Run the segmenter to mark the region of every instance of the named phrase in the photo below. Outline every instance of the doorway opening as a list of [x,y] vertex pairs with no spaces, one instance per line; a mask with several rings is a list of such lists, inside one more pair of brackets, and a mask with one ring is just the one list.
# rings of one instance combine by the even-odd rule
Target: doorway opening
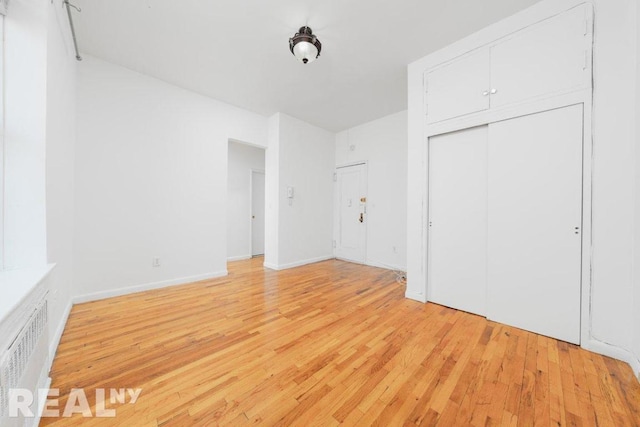
[[227,261],[234,261],[247,259],[264,255],[265,249],[265,149],[242,142],[229,140],[228,147],[227,205]]
[[264,256],[265,236],[265,174],[264,170],[251,170],[251,184],[250,188],[251,194],[251,219],[250,223],[251,229],[251,253],[252,257],[260,256]]

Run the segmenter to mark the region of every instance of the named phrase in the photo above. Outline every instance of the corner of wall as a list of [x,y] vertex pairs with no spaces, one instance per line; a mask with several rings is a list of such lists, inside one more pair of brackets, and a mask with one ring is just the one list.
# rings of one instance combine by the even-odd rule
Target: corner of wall
[[[633,248],[634,252],[633,273],[635,325],[632,342],[632,349],[636,359],[640,361],[640,120],[636,120],[635,137],[635,187],[633,193],[635,195],[634,214],[635,221],[634,226],[634,243]],[[636,9],[636,76],[635,80],[636,90],[636,112],[635,117],[640,116],[640,4],[634,1]],[[640,381],[640,369],[636,368],[635,372]]]
[[279,243],[278,239],[279,227],[279,205],[280,167],[280,113],[277,113],[268,118],[268,133],[267,137],[268,143],[265,153],[265,195],[266,199],[265,210],[265,265],[278,266],[278,261]]

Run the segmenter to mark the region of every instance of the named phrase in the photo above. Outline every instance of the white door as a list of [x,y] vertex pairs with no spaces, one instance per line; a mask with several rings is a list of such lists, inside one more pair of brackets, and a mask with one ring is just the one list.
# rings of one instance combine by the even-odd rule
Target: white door
[[264,255],[265,221],[265,175],[263,172],[251,171],[251,207],[252,211],[251,228],[251,236],[252,248],[251,252],[252,256],[260,255]]
[[587,65],[587,50],[591,48],[587,44],[588,24],[587,5],[582,5],[533,27],[519,32],[510,39],[500,43],[491,48],[491,87],[496,90],[491,96],[491,107],[493,108],[524,101],[528,99],[566,91],[589,84],[588,79],[590,75]]
[[430,138],[429,143],[429,285],[429,300],[443,305],[485,316],[486,308],[487,181],[487,126],[483,126]]
[[365,164],[336,168],[336,188],[335,192],[336,198],[336,243],[335,254],[337,258],[365,264],[366,256],[366,222],[367,170]]
[[482,49],[476,52],[441,67],[427,74],[427,90],[428,94],[427,117],[428,124],[488,109],[490,101],[490,49]]
[[489,126],[488,174],[488,294],[487,318],[572,343],[579,343],[580,337],[581,232],[583,121],[582,104],[496,123]]

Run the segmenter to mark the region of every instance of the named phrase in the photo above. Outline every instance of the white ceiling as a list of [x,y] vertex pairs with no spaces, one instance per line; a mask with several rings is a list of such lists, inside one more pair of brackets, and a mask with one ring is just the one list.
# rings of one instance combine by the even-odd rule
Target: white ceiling
[[[438,49],[535,3],[540,0],[316,0],[83,0],[71,0],[82,8],[82,13],[74,13],[80,51],[202,94],[267,116],[277,112],[283,112],[331,131],[338,131],[406,109],[406,65]],[[308,65],[297,62],[288,49],[288,40],[301,25],[310,26],[322,42],[322,54],[318,60]]]

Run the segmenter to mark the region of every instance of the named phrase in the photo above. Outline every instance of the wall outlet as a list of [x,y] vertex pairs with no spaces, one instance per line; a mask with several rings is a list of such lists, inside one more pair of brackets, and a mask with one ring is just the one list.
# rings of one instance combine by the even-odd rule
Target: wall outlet
[[156,257],[152,259],[152,267],[160,267],[160,258]]

